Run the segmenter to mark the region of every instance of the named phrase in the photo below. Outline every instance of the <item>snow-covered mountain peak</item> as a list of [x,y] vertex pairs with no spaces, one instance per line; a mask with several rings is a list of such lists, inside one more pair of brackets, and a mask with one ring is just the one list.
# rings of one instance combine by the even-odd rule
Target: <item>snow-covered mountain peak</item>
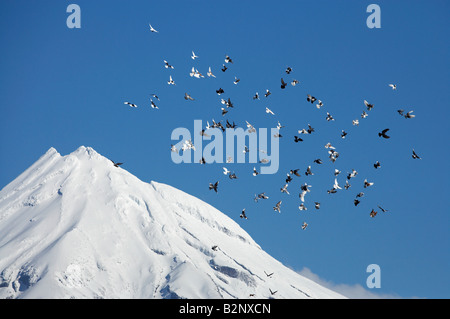
[[[146,183],[140,180],[91,148],[82,146],[69,155],[61,156],[53,147],[22,174],[0,191],[0,298],[245,298],[252,296],[259,298],[340,298],[343,297],[299,275],[270,256],[233,220],[210,205],[173,187],[156,182]],[[275,273],[270,277],[266,276],[265,271]]]

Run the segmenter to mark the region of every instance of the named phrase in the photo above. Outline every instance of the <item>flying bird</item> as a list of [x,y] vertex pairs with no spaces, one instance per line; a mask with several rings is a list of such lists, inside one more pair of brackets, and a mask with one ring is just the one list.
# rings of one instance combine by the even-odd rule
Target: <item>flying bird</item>
[[165,60],[164,59],[165,67],[166,68],[174,69],[175,68],[171,65]]
[[256,129],[247,121],[246,120],[248,131],[249,133],[256,132]]
[[278,201],[280,202],[277,202],[276,206],[273,207],[274,212],[275,211],[279,211],[277,212],[281,213],[281,208],[280,208],[282,201]]
[[223,73],[224,72],[228,69],[225,65],[226,64],[223,64],[223,68],[221,69]]
[[259,173],[254,166],[253,171],[253,176],[255,176],[259,175]]
[[269,274],[268,273],[264,271],[264,273],[265,273],[267,277],[271,277],[274,273],[273,272]]
[[352,124],[356,126],[359,126],[359,121],[360,120],[356,119],[352,121]]
[[299,210],[307,210],[307,207],[303,204],[305,203],[301,203],[299,206]]
[[272,93],[268,90],[270,89],[266,89],[265,97],[267,97]]
[[290,174],[293,174],[299,177],[301,176],[299,172],[298,174],[299,169],[293,169],[295,170],[290,170]]
[[193,98],[187,93],[185,93],[184,98],[186,100],[192,100],[193,102],[194,98]]
[[253,100],[259,99],[258,100],[260,99],[259,96],[259,95],[257,91],[253,97]]
[[231,173],[228,175],[230,179],[237,179],[237,177],[235,173]]
[[318,164],[323,164],[322,160],[321,159],[317,159],[313,161]]
[[266,108],[266,113],[270,114],[275,115],[273,112],[274,111],[271,111],[267,106]]
[[311,166],[308,166],[308,167],[305,173],[306,176],[310,175],[314,175],[311,170]]
[[291,81],[291,85],[293,86],[295,86],[300,82],[298,80],[294,79]]
[[393,88],[392,89],[392,90],[396,90],[397,88],[396,84],[389,84],[389,87]]
[[410,114],[414,112],[412,111],[407,112],[404,116],[407,120],[409,118],[413,118],[416,116],[414,115]]
[[377,212],[373,209],[372,210],[370,213],[370,217],[372,217],[372,218],[376,216]]
[[299,136],[294,136],[294,142],[296,142],[296,143],[300,141],[301,142],[304,140],[298,137]]
[[158,96],[155,94],[151,94],[151,96],[155,98],[159,101],[160,100]]
[[130,107],[136,108],[139,107],[135,104],[128,102],[124,102],[124,104],[131,106]]
[[196,56],[193,50],[192,52],[192,56],[190,57],[194,60],[199,57],[197,55]]
[[320,100],[318,100],[318,104],[316,104],[316,106],[319,110],[323,105],[323,102]]
[[382,130],[382,132],[379,132],[378,135],[380,137],[382,137],[386,139],[390,138],[391,137],[385,134],[389,131],[389,128]]
[[170,77],[168,83],[170,85],[176,85],[171,76]]
[[216,93],[219,95],[223,94],[224,92],[225,91],[221,88],[220,87],[217,91],[216,89]]
[[320,203],[319,202],[315,202],[315,207],[316,209],[320,209]]
[[240,218],[247,219],[247,217],[245,211],[247,209],[244,208],[241,213],[240,216]]
[[421,159],[421,157],[419,157],[416,153],[414,149],[412,151],[413,154],[412,155],[413,160],[414,159]]
[[212,73],[211,68],[210,66],[207,73],[208,78],[209,77],[213,77],[216,78],[216,76]]
[[366,105],[368,111],[370,111],[374,106],[375,105],[371,104],[366,100],[364,100],[364,104]]
[[329,121],[334,121],[335,120],[328,111],[327,113],[326,120]]
[[111,160],[112,164],[113,162],[114,167],[118,167],[124,163],[118,162],[120,163],[117,163]]
[[283,79],[282,77],[281,79],[281,89],[285,89],[287,84]]
[[335,189],[342,189],[339,185],[336,178],[335,179],[333,187]]
[[345,137],[346,137],[348,133],[343,130],[342,129],[341,138],[345,139]]
[[308,225],[306,222],[303,222],[302,227],[301,225],[302,230],[305,230]]
[[258,202],[259,199],[267,199],[269,198],[264,192],[262,193],[261,193],[257,195],[256,194],[254,199],[256,203],[257,202]]
[[288,68],[284,71],[288,74],[290,74],[292,72],[292,68],[290,67],[286,67]]
[[382,207],[378,205],[377,204],[378,208],[380,208],[382,212],[388,212],[388,210],[382,208]]
[[310,95],[311,94],[307,94],[307,101],[313,103],[317,100],[316,99],[315,97]]
[[210,183],[209,184],[209,190],[214,189],[214,190],[217,194],[218,190],[217,189],[219,181],[215,182],[214,184]]
[[379,161],[375,161],[377,162],[373,165],[375,169],[379,168],[381,165]]
[[280,189],[282,193],[285,193],[289,195],[290,194],[288,190],[287,191],[288,184],[284,184],[286,185]]
[[364,188],[366,188],[371,186],[375,183],[372,182],[368,182],[366,178],[364,181]]
[[235,84],[235,85],[239,83],[240,79],[238,79],[235,75],[235,79],[233,83]]
[[151,24],[149,24],[150,30],[152,32],[158,33],[160,31],[157,31],[157,30],[153,28]]
[[157,105],[156,105],[152,99],[150,99],[151,101],[151,107],[157,109],[159,109]]
[[226,54],[225,61],[227,63],[233,63],[232,59],[227,55]]
[[351,186],[348,181],[347,179],[346,182],[344,186],[344,187],[347,191]]

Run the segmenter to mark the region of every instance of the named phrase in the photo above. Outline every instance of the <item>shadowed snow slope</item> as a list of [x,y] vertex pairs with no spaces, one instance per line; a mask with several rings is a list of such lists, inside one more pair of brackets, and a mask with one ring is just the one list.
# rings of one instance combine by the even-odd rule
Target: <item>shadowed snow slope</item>
[[[252,293],[257,298],[342,298],[342,296],[319,285],[289,269],[270,256],[234,221],[210,205],[177,189],[155,182],[145,183],[99,154],[91,148],[83,146],[67,156],[61,156],[53,147],[16,179],[0,191],[0,298],[246,298]],[[271,278],[265,276],[264,270],[275,273]],[[269,289],[278,293],[272,295]]]

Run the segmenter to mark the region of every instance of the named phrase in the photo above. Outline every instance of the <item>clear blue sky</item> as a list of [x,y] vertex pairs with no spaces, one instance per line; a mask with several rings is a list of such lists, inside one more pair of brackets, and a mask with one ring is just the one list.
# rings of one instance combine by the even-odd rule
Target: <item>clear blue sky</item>
[[[2,48],[0,63],[0,188],[4,187],[53,146],[64,156],[82,145],[89,146],[108,158],[126,163],[122,167],[146,182],[152,180],[174,186],[211,204],[238,222],[271,255],[298,271],[306,267],[325,280],[338,284],[365,286],[369,263],[381,266],[381,288],[371,292],[405,297],[450,298],[449,196],[448,149],[450,26],[448,21],[449,1],[195,1],[21,1],[3,0],[0,4],[0,37]],[[174,164],[170,158],[171,133],[177,126],[193,129],[194,119],[212,120],[228,119],[243,127],[246,119],[257,127],[275,127],[278,119],[284,126],[280,143],[280,169],[277,175],[251,176],[253,164]],[[342,185],[352,167],[359,172],[350,189],[327,195],[334,181],[334,167],[342,170],[339,180]],[[381,7],[381,29],[368,29],[366,7],[375,2]],[[72,2],[81,7],[81,29],[68,29],[66,8]],[[289,185],[290,195],[280,193],[287,171],[298,167],[302,175]],[[298,211],[300,186],[304,181],[313,186],[306,198],[307,211]],[[317,130],[302,143],[295,144],[292,137],[309,123]],[[188,76],[192,65],[205,74],[210,65],[217,78],[194,79]],[[231,98],[236,106],[224,118],[220,115],[220,97]],[[329,161],[324,146],[328,141],[335,145],[341,156],[334,164]],[[305,100],[308,93],[322,100],[325,106],[319,111]],[[282,76],[288,81],[296,77],[300,84],[282,91],[279,83]],[[361,119],[364,98],[375,105],[366,119]],[[160,96],[159,110],[150,109],[149,102],[151,92]],[[224,74],[220,70],[227,53],[235,61]],[[404,119],[396,111],[401,108],[414,111],[415,119]],[[223,165],[235,172],[239,178],[233,181],[221,173]],[[274,94],[253,102],[252,97],[256,90],[262,95],[267,87]],[[257,203],[253,202],[254,193],[266,192],[270,199]],[[390,128],[390,140],[381,139],[376,134],[384,128]],[[220,180],[219,194],[208,190],[208,184]],[[366,193],[357,208],[352,201],[360,190]],[[275,213],[272,208],[278,200],[283,200],[281,214]],[[315,175],[306,177],[302,173],[311,164]],[[238,215],[245,206],[249,220],[241,220]],[[362,187],[365,178],[375,183],[369,190]],[[176,67],[173,71],[164,68],[164,58]],[[339,137],[342,128],[350,133],[344,141]],[[188,92],[197,100],[184,101],[184,92]],[[276,113],[274,118],[264,112],[266,105]],[[423,160],[411,159],[413,147]],[[124,105],[124,101],[137,103],[137,110]],[[327,110],[336,120],[331,123],[325,120]],[[374,219],[369,216],[372,207],[380,211]],[[169,75],[173,76],[177,86],[167,85]],[[321,210],[314,210],[313,201],[322,202]],[[283,73],[287,65],[294,69],[290,76]],[[376,171],[372,165],[377,159],[383,166]],[[192,49],[200,57],[195,62],[190,57]],[[149,23],[159,30],[158,34],[149,32]],[[219,97],[215,92],[221,86],[226,93]],[[303,232],[300,227],[304,220],[310,225]],[[312,162],[317,157],[325,162],[320,166]],[[242,79],[238,85],[233,85],[234,75]],[[360,119],[359,127],[352,126],[352,119]],[[382,214],[377,204],[390,211]],[[387,86],[396,82],[396,92]]]

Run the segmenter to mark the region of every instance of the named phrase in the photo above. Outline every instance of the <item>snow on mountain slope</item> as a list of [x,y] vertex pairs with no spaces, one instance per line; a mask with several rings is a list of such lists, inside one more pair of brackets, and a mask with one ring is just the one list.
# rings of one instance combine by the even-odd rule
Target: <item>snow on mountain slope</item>
[[[237,223],[210,205],[177,189],[155,182],[145,183],[88,147],[83,146],[67,156],[61,156],[53,147],[30,167],[0,192],[0,298],[248,298],[252,293],[257,298],[342,298],[344,297],[319,285],[289,269],[266,253]],[[272,277],[267,277],[264,271],[274,273]],[[277,292],[272,296],[270,289]]]

